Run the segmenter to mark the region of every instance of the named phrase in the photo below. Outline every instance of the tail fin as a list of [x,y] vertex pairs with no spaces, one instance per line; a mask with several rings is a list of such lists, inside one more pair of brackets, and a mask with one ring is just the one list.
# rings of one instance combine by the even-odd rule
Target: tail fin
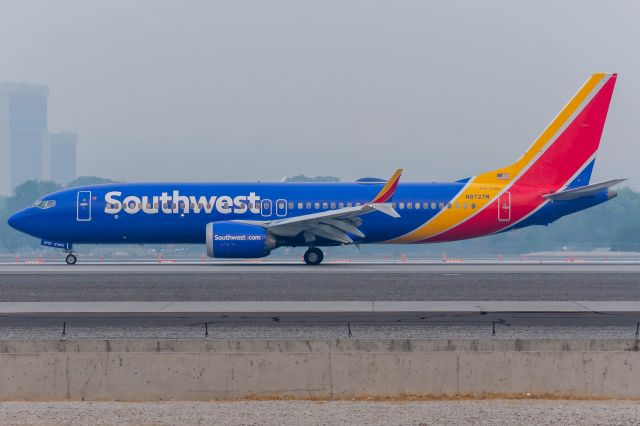
[[516,182],[544,188],[557,190],[562,186],[574,187],[588,184],[599,144],[616,80],[617,74],[598,73],[592,75],[569,102],[545,129],[520,159],[510,166],[484,173],[474,178],[475,182],[509,185]]
[[[539,136],[525,154],[512,165],[460,181],[464,186],[450,202],[454,205],[467,205],[468,200],[473,200],[472,209],[460,208],[444,209],[420,227],[392,241],[396,243],[450,241],[490,234],[507,228],[532,214],[547,202],[550,194],[575,196],[578,192],[565,192],[567,188],[582,187],[588,184],[616,80],[616,74],[609,75],[601,73],[592,75],[577,93]],[[580,191],[582,195],[601,186],[594,186]],[[503,217],[500,212],[506,207],[509,215]]]

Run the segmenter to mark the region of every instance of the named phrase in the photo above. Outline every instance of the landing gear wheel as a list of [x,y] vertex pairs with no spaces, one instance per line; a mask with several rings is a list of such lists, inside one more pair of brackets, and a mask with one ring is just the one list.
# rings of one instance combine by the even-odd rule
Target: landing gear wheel
[[311,265],[319,265],[323,260],[324,255],[323,254],[322,250],[316,247],[311,247],[305,252],[304,256],[304,260],[306,264]]
[[77,257],[73,254],[69,254],[66,258],[66,262],[68,265],[72,265],[76,264],[77,261]]

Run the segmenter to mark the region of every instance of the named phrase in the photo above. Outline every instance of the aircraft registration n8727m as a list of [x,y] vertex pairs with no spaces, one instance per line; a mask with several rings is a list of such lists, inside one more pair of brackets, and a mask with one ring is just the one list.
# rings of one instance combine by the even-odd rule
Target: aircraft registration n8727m
[[400,183],[401,168],[388,180],[364,179],[351,183],[141,183],[111,184],[71,188],[42,197],[30,207],[18,212],[9,219],[9,224],[16,229],[41,239],[43,245],[65,249],[68,263],[73,265],[77,261],[72,244],[169,243],[205,244],[209,256],[217,258],[258,258],[266,256],[279,247],[308,246],[304,259],[307,264],[320,264],[324,258],[320,247],[350,244],[386,243],[430,243],[469,239],[534,225],[546,225],[561,217],[602,203],[616,196],[611,187],[623,179],[590,184],[590,179],[617,76],[613,74],[598,73],[591,76],[520,158],[511,165],[453,182],[439,183]]

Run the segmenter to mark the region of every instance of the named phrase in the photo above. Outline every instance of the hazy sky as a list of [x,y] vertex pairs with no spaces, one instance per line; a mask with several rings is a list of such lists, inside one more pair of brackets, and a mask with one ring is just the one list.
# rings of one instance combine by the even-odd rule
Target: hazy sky
[[406,180],[452,180],[512,163],[525,150],[592,72],[620,72],[593,179],[631,178],[633,187],[640,188],[640,2],[636,1],[327,1],[55,1],[1,0],[0,5],[0,81],[26,81],[50,85],[49,129],[79,132],[79,173],[125,180],[278,180],[286,174],[332,174],[348,180],[364,176],[388,177],[397,167],[404,167]]

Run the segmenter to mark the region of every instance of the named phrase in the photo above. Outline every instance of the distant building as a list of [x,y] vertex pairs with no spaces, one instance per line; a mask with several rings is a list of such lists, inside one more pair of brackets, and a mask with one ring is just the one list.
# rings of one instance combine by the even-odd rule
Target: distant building
[[8,194],[17,186],[27,180],[34,179],[42,179],[43,160],[43,144],[45,140],[47,131],[47,106],[48,86],[23,83],[0,83],[0,194]]
[[49,133],[50,165],[51,180],[58,183],[65,185],[72,181],[76,178],[76,148],[78,136],[76,133],[68,132],[62,132],[58,133]]
[[53,133],[48,132],[47,106],[49,90],[48,86],[26,83],[0,82],[0,195],[8,195],[19,185],[28,180],[52,180],[65,184],[76,178],[76,154],[77,134],[69,132]]

